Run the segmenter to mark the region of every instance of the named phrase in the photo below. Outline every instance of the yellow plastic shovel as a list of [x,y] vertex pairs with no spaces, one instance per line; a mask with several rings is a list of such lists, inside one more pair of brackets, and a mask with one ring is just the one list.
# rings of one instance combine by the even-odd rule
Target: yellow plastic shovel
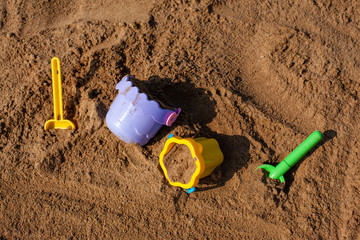
[[55,57],[51,59],[52,79],[53,94],[54,106],[54,119],[50,119],[45,123],[44,130],[59,129],[70,129],[75,130],[75,125],[69,120],[64,119],[63,116],[62,92],[61,79],[60,64],[60,60],[56,57]]

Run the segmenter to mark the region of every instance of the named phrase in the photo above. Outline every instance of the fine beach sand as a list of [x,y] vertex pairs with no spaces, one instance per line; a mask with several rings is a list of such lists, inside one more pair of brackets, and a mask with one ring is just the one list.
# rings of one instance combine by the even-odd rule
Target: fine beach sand
[[196,168],[196,158],[193,158],[189,147],[184,144],[175,144],[170,150],[163,158],[164,166],[167,172],[168,177],[171,182],[178,182],[184,184],[188,184],[195,172]]
[[[359,106],[360,88],[359,72],[360,62],[360,4],[356,1],[302,1],[210,0],[70,1],[2,0],[0,6],[0,239],[291,239],[360,239],[360,110]],[[115,85],[127,73],[141,80],[154,97],[183,111],[172,127],[164,126],[145,147],[122,143],[106,126],[105,116],[117,93]],[[201,137],[216,138],[224,154],[224,162],[208,177],[201,179],[194,193],[188,194],[181,188],[172,187],[166,180],[159,166],[158,157],[170,133],[183,137]],[[253,171],[264,163],[277,164],[316,129],[324,132],[324,140],[300,162],[285,175],[286,183],[268,179],[261,170]],[[53,104],[50,61],[55,56],[61,60],[64,117],[74,121],[78,128],[74,132],[66,130],[44,131],[44,123],[53,117]]]

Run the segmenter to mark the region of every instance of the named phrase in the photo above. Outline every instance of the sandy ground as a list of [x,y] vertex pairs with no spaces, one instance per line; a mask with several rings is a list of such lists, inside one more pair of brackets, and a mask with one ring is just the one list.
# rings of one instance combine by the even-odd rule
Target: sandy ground
[[[7,0],[0,3],[0,239],[235,239],[360,239],[360,167],[359,132],[360,118],[359,100],[360,90],[359,70],[360,62],[360,7],[358,1],[307,0],[271,1],[164,0],[160,1],[97,1]],[[131,74],[144,82],[155,96],[184,110],[173,127],[165,127],[144,147],[124,144],[109,131],[104,120],[108,110],[117,93],[114,85],[126,74]],[[200,181],[197,192],[188,195],[183,189],[170,186],[159,167],[158,157],[169,133],[185,137],[212,137],[217,139],[224,154],[224,162],[212,175]],[[264,163],[277,164],[314,130],[324,131],[325,139],[285,176],[285,185],[267,179],[263,172],[253,170]],[[77,131],[43,131],[44,122],[53,116],[50,60],[55,56],[60,58],[63,78],[64,115],[78,125]]]

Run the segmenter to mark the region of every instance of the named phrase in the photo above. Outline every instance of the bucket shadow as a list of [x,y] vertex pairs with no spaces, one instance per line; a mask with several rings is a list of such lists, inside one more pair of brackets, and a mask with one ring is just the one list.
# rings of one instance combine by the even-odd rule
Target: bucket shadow
[[197,191],[204,191],[224,186],[228,181],[232,179],[235,174],[244,167],[246,166],[250,158],[249,151],[250,145],[250,141],[246,137],[242,136],[235,135],[231,136],[221,134],[219,135],[213,136],[219,143],[219,144],[224,156],[224,160],[222,164],[216,169],[215,169],[213,173],[207,177],[200,179],[199,183],[199,187],[197,187]]
[[293,167],[286,173],[284,174],[285,180],[285,185],[283,189],[284,193],[288,194],[292,185],[294,181],[297,169],[299,168],[302,162],[303,162],[322,146],[326,144],[325,143],[331,140],[337,136],[337,132],[333,130],[328,130],[323,133],[323,137],[322,141],[318,144],[310,151]]

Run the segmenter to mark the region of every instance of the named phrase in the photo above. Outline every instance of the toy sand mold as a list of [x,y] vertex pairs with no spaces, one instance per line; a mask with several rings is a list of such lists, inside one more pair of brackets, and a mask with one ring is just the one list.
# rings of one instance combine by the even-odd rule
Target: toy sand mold
[[[199,180],[211,174],[215,168],[222,163],[224,158],[218,143],[215,139],[204,138],[206,137],[192,139],[188,138],[184,139],[179,137],[170,135],[164,146],[159,158],[160,165],[164,173],[166,178],[172,186],[181,187],[185,189],[189,189],[193,188],[198,184]],[[186,155],[186,161],[182,157]],[[177,170],[173,169],[177,167]]]

